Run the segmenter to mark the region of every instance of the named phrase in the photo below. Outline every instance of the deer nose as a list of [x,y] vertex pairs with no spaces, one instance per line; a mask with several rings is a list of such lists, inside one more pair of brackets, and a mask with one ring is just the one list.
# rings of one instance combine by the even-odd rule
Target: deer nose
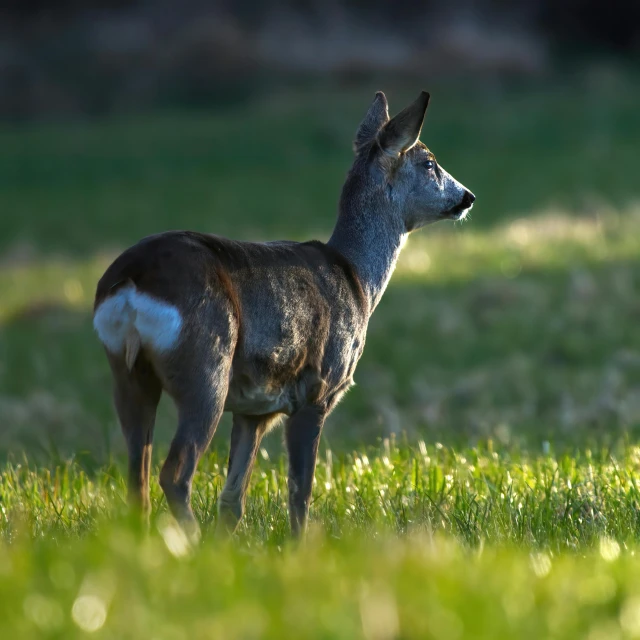
[[470,208],[473,204],[476,198],[474,194],[470,191],[466,190],[461,204],[465,209]]

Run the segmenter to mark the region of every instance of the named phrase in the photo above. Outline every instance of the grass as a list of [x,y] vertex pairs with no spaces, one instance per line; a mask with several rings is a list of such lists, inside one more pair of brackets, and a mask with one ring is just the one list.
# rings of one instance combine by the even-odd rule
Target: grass
[[3,598],[0,628],[7,635],[19,633],[21,637],[87,637],[88,633],[105,638],[271,638],[294,637],[323,638],[547,638],[636,638],[639,607],[638,558],[605,538],[597,548],[582,555],[555,556],[543,552],[525,553],[511,548],[486,548],[472,554],[449,540],[417,534],[398,539],[332,541],[319,537],[303,547],[255,552],[211,546],[194,556],[183,556],[170,528],[144,542],[136,542],[126,530],[107,528],[99,539],[80,539],[73,548],[56,549],[49,541],[40,545],[34,558],[19,542],[2,559],[5,571],[0,579]]
[[223,461],[214,453],[205,461],[194,488],[194,505],[206,532],[201,546],[194,550],[166,514],[160,494],[154,485],[154,530],[149,538],[140,537],[127,524],[123,500],[124,477],[113,465],[88,473],[75,463],[48,469],[9,464],[1,475],[0,566],[0,630],[23,637],[83,637],[83,632],[98,632],[98,637],[173,637],[446,638],[635,637],[640,631],[640,589],[637,550],[640,448],[628,446],[617,458],[603,451],[560,456],[547,452],[535,456],[485,448],[458,451],[421,442],[415,449],[386,440],[380,448],[338,457],[327,450],[319,462],[313,499],[314,522],[303,545],[292,544],[287,537],[285,461],[271,461],[263,449],[251,491],[247,516],[235,541],[226,545],[212,539],[215,501],[223,483]]
[[[195,479],[194,506],[205,533],[201,546],[191,549],[166,515],[166,505],[154,480],[152,534],[145,539],[128,520],[125,503],[123,444],[111,405],[108,367],[91,327],[90,312],[95,282],[116,252],[142,236],[167,228],[192,228],[252,239],[327,237],[334,219],[339,188],[350,160],[349,141],[373,90],[324,88],[271,96],[237,112],[175,113],[0,131],[0,637],[227,638],[559,638],[620,639],[640,636],[638,481],[640,409],[640,201],[635,158],[640,141],[639,94],[634,75],[594,67],[588,72],[516,86],[436,86],[423,138],[446,167],[479,196],[469,224],[434,226],[411,238],[389,288],[373,318],[354,387],[331,418],[323,436],[308,540],[297,546],[288,539],[285,462],[278,436],[266,438],[251,486],[246,517],[233,543],[222,545],[213,539],[216,500],[224,479],[229,421],[226,417]],[[159,413],[154,460],[156,474],[176,422],[173,407],[164,402]],[[415,91],[392,85],[388,95],[394,112]]]
[[[418,531],[452,536],[468,548],[501,543],[556,551],[594,547],[602,537],[610,537],[632,546],[640,531],[638,515],[639,485],[634,477],[640,464],[640,449],[629,446],[613,454],[604,450],[576,452],[572,455],[518,453],[501,447],[494,451],[494,444],[461,450],[444,447],[441,442],[429,447],[421,440],[414,448],[387,438],[380,447],[342,455],[325,450],[318,464],[313,501],[315,527],[328,537],[337,539],[354,532],[374,537],[381,533],[400,534]],[[10,541],[22,531],[38,539],[74,536],[98,530],[105,521],[125,517],[124,478],[116,464],[92,469],[85,464],[67,462],[51,468],[38,468],[25,463],[8,463],[0,480],[3,516],[0,522],[0,535]],[[264,448],[256,471],[247,513],[238,534],[244,546],[276,546],[285,544],[288,538],[285,461],[281,456],[272,461]],[[214,451],[202,464],[193,493],[194,506],[206,536],[215,529],[216,504],[225,476],[225,459]],[[158,485],[153,486],[154,520],[165,518],[166,506]]]

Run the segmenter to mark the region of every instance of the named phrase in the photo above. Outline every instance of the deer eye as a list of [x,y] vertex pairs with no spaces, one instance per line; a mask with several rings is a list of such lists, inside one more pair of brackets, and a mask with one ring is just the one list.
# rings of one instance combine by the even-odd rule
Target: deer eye
[[435,163],[433,160],[429,160],[425,162],[424,161],[423,166],[428,170],[433,170],[435,167]]

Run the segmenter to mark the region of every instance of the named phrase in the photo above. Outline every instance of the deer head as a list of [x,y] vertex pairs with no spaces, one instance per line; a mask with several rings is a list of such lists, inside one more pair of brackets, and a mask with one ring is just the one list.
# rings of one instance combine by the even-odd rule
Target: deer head
[[429,93],[423,91],[416,100],[393,118],[389,118],[387,101],[384,93],[378,92],[357,132],[354,147],[356,158],[350,175],[358,181],[358,190],[381,216],[391,216],[407,233],[432,222],[444,219],[460,220],[465,217],[476,197],[441,167],[433,154],[419,139],[430,97]]

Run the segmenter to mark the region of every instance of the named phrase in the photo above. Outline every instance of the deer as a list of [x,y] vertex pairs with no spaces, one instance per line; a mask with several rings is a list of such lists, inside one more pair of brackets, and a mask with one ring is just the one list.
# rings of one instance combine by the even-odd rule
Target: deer
[[218,498],[216,530],[231,536],[242,518],[252,469],[264,435],[283,420],[288,466],[288,500],[291,534],[298,538],[306,531],[318,448],[326,419],[353,383],[353,375],[363,351],[368,323],[386,288],[408,234],[438,220],[463,220],[476,196],[442,168],[430,150],[419,139],[431,95],[423,90],[415,101],[391,119],[385,94],[378,91],[357,131],[353,145],[354,159],[343,186],[336,223],[328,242],[307,241],[242,242],[196,231],[168,231],[144,238],[117,257],[98,282],[92,320],[112,372],[114,404],[128,450],[128,503],[148,523],[150,508],[149,485],[156,410],[163,390],[172,398],[177,408],[177,428],[158,478],[173,517],[191,541],[200,539],[200,529],[191,507],[192,482],[201,456],[207,450],[224,411],[233,413],[226,481]]

